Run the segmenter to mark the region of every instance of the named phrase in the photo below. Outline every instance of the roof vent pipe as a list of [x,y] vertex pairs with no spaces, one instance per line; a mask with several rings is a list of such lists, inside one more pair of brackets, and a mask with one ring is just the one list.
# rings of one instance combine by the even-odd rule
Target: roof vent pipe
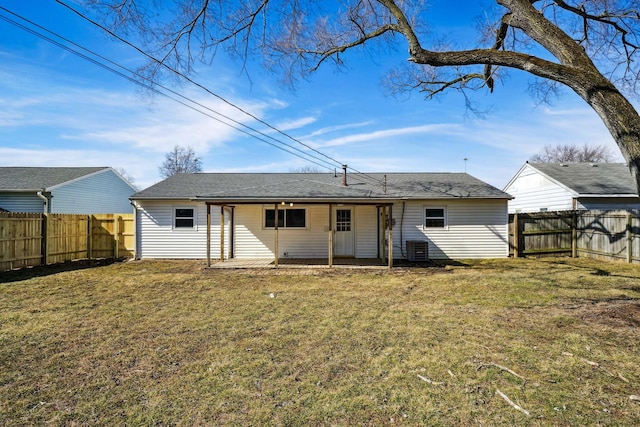
[[343,172],[342,177],[342,186],[348,186],[347,181],[347,165],[345,164],[346,165],[342,165]]

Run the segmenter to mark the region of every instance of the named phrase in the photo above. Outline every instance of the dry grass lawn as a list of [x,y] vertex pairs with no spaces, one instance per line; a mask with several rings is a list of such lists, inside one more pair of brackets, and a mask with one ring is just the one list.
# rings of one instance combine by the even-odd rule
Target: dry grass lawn
[[640,366],[640,266],[581,259],[503,260],[463,262],[440,268],[386,271],[334,270],[273,270],[233,271],[205,270],[200,262],[135,261],[84,269],[50,268],[0,274],[0,425],[383,425],[640,425]]

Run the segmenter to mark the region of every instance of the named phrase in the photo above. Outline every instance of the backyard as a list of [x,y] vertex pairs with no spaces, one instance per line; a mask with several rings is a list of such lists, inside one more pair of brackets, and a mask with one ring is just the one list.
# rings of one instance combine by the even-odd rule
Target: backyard
[[640,425],[640,266],[583,259],[550,258],[464,261],[428,268],[381,270],[329,269],[208,270],[198,261],[135,261],[87,267],[73,264],[0,273],[0,425],[483,425]]

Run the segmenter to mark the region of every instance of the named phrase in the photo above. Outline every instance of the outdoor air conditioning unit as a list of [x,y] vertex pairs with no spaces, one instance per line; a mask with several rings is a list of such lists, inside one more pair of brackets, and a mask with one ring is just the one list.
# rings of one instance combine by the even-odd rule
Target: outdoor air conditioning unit
[[407,259],[410,261],[428,261],[428,241],[406,241]]

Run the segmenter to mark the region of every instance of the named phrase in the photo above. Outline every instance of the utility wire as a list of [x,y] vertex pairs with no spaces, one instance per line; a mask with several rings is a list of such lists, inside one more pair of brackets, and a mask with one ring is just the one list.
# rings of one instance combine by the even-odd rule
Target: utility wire
[[[212,91],[203,85],[195,81],[186,75],[168,65],[127,40],[119,36],[99,23],[93,20],[64,2],[60,0],[54,0],[60,5],[70,10],[84,20],[99,28],[121,42],[136,50],[144,56],[167,70],[224,102],[271,129],[279,133],[289,139],[311,150],[337,164],[342,165],[343,163],[329,156],[293,137],[287,133],[275,127]],[[383,183],[383,181],[352,168],[348,168],[360,175],[364,176],[377,183]]]
[[[133,75],[150,83],[146,84],[107,65],[98,61],[24,25],[5,16],[0,15],[0,19],[36,36],[65,50],[104,69],[143,87],[204,115],[221,123],[231,127],[247,135],[309,162],[331,171],[334,165],[326,161],[304,151],[296,147],[289,145],[247,125],[233,119],[183,95],[146,77],[86,48],[19,15],[0,6],[0,9],[15,16],[32,25],[53,35],[58,38],[79,48]],[[179,100],[155,88],[160,86],[160,88],[228,120],[239,125],[234,126],[195,107]],[[314,159],[314,161],[272,143],[240,128],[237,126],[241,126],[272,140]]]
[[255,120],[295,142],[304,146],[309,149],[339,165],[343,163],[327,155],[304,143],[295,138],[283,131],[282,131],[230,101],[212,91],[203,85],[193,80],[183,73],[169,66],[163,62],[127,40],[119,36],[107,28],[60,0],[54,0],[59,4],[65,7],[76,14],[84,20],[106,32],[113,37],[137,51],[147,58],[174,74],[184,79],[190,83],[205,91],[209,94],[217,98]]

